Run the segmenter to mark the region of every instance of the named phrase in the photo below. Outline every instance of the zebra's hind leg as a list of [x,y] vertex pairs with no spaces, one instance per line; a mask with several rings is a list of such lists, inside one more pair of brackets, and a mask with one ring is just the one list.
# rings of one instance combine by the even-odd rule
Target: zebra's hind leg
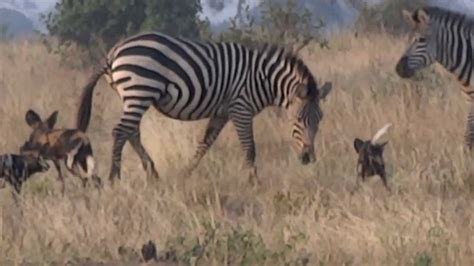
[[112,152],[112,157],[111,168],[109,176],[109,179],[112,185],[114,184],[114,181],[117,177],[117,179],[121,179],[121,163],[122,151],[125,144],[128,139],[130,134],[126,132],[121,131],[121,129],[119,125],[113,130],[113,132],[114,142]]
[[465,136],[465,144],[469,152],[472,153],[474,146],[474,100],[470,100],[469,103],[469,111],[467,121]]
[[205,130],[204,135],[200,141],[199,141],[197,149],[195,153],[189,166],[184,170],[184,175],[189,176],[191,173],[198,165],[201,160],[208,151],[215,141],[229,120],[228,116],[219,116],[215,117],[212,117],[209,121]]
[[231,117],[232,121],[235,125],[239,140],[243,149],[246,154],[246,160],[245,164],[249,171],[249,181],[252,186],[257,186],[262,185],[260,181],[257,174],[257,169],[255,165],[256,152],[255,151],[255,144],[253,134],[253,114],[249,109],[242,105],[234,105],[231,110]]
[[138,142],[136,138],[133,143],[131,143],[134,148],[139,147],[134,145],[141,144],[139,130],[141,120],[144,114],[152,104],[154,102],[148,98],[140,99],[133,98],[127,99],[125,98],[123,109],[123,113],[120,119],[120,121],[113,130],[112,134],[114,139],[112,154],[112,159],[109,177],[110,182],[113,186],[115,178],[121,179],[121,164],[123,147],[127,141],[138,137]]
[[140,157],[143,167],[147,174],[147,179],[150,184],[153,183],[159,179],[159,177],[158,172],[157,172],[153,161],[148,153],[142,144],[140,135],[140,131],[138,130],[130,139],[130,143],[132,147],[138,155]]

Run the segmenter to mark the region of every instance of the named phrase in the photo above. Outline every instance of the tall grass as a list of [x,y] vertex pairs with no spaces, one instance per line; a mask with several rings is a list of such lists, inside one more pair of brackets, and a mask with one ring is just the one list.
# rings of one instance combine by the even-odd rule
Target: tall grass
[[[54,169],[43,175],[36,176],[26,183],[18,205],[13,202],[9,189],[0,190],[1,223],[0,264],[26,262],[41,263],[76,261],[86,258],[96,261],[125,261],[133,256],[117,253],[119,247],[137,250],[149,239],[154,240],[161,252],[174,251],[179,262],[203,265],[242,264],[255,265],[358,265],[472,265],[474,261],[474,204],[472,200],[474,181],[470,174],[472,162],[462,151],[467,106],[457,83],[439,67],[431,67],[414,81],[401,80],[394,72],[394,66],[405,45],[405,40],[383,35],[367,35],[356,39],[350,32],[331,36],[329,49],[312,48],[302,56],[318,79],[333,82],[334,89],[322,106],[324,117],[316,141],[318,163],[307,166],[301,166],[289,144],[289,122],[274,116],[270,110],[265,111],[254,121],[257,150],[257,166],[264,185],[256,192],[247,184],[247,172],[241,169],[243,156],[233,125],[228,125],[192,176],[186,178],[187,195],[177,189],[180,179],[180,170],[193,155],[199,131],[204,130],[206,121],[182,122],[168,119],[153,110],[147,113],[141,125],[143,142],[157,165],[162,181],[155,187],[147,187],[140,161],[128,144],[124,150],[122,179],[115,188],[108,187],[101,195],[92,190],[82,191],[79,180],[67,177],[65,197],[60,195]],[[0,44],[0,148],[2,153],[16,152],[30,132],[24,120],[25,113],[30,107],[45,116],[59,109],[58,126],[73,127],[81,88],[88,79],[88,71],[77,71],[60,64],[60,58],[49,54],[39,43]],[[355,137],[368,138],[386,122],[394,123],[387,136],[389,143],[386,154],[393,194],[387,193],[378,177],[371,178],[359,191],[354,191],[356,156],[352,144]],[[102,80],[94,97],[93,117],[88,133],[93,143],[100,174],[105,181],[108,174],[111,151],[111,131],[121,112],[120,99]]]

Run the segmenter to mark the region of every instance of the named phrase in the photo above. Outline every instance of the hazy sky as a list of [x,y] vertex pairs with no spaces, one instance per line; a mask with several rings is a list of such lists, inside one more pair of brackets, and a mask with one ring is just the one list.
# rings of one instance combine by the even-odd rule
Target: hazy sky
[[[214,23],[218,23],[223,21],[231,16],[235,15],[237,6],[238,0],[230,0],[230,4],[226,5],[222,11],[217,13],[206,4],[207,1],[203,0],[203,15],[207,17]],[[467,13],[474,14],[474,0],[430,0],[430,1],[438,4],[455,10],[459,10]],[[38,6],[38,10],[26,12],[33,16],[48,9],[53,6],[57,0],[28,0],[34,3]],[[0,3],[5,3],[14,2],[21,3],[25,0],[0,0]],[[246,0],[246,3],[252,6],[256,5],[260,0]],[[371,2],[379,2],[382,0],[365,0]],[[326,0],[329,1],[334,1],[332,0]]]

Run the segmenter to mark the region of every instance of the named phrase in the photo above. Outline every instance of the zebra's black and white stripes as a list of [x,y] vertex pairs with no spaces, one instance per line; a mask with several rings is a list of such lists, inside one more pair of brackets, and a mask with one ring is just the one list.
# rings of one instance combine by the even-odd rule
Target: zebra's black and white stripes
[[412,13],[404,10],[403,15],[408,24],[411,26],[415,34],[414,40],[402,56],[396,66],[396,71],[400,77],[407,78],[412,77],[417,71],[426,67],[435,62],[439,63],[450,72],[455,75],[462,85],[464,94],[468,97],[470,104],[470,109],[466,127],[465,142],[467,147],[471,150],[474,148],[474,90],[472,78],[473,74],[474,20],[462,14],[446,10],[436,7],[425,7],[416,10]]
[[255,151],[252,122],[253,117],[268,106],[274,105],[292,109],[294,120],[292,135],[295,141],[302,163],[306,164],[315,160],[313,143],[322,115],[318,102],[329,93],[332,84],[328,83],[318,90],[316,81],[304,63],[295,56],[280,48],[269,46],[259,49],[252,49],[236,43],[198,42],[157,33],[145,33],[126,39],[111,49],[104,64],[98,72],[93,75],[85,88],[78,114],[78,128],[85,131],[89,125],[93,88],[104,73],[109,83],[118,93],[123,102],[122,116],[114,131],[113,161],[109,178],[120,177],[120,169],[121,155],[124,144],[128,140],[140,157],[149,177],[158,176],[153,163],[140,140],[139,124],[144,113],[152,106],[168,117],[180,120],[189,120],[210,119],[202,139],[199,144],[192,165],[196,165],[212,145],[227,122],[232,121],[236,127],[239,139],[245,152],[248,166],[254,169]]

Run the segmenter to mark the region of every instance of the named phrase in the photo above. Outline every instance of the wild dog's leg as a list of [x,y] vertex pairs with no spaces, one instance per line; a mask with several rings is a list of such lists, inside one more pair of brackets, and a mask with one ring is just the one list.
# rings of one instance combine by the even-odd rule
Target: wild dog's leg
[[104,187],[103,186],[102,181],[100,177],[94,174],[92,175],[92,179],[94,183],[96,188],[100,190]]
[[78,154],[83,152],[84,144],[79,141],[77,141],[77,143],[73,149],[68,153],[65,159],[65,164],[67,168],[73,175],[77,177],[81,180],[82,186],[85,190],[88,182],[87,178],[83,175],[87,175],[82,168],[82,164],[86,165],[87,164],[80,159],[77,159],[79,155],[79,158],[84,157]]
[[[109,178],[112,184],[114,183],[114,179],[116,178],[120,179],[121,175],[121,167],[122,151],[124,146],[127,141],[137,135],[139,136],[139,130],[140,122],[144,114],[153,103],[154,99],[148,98],[129,98],[124,97],[123,113],[118,124],[116,126],[113,131],[113,135],[114,141],[112,153],[112,163]],[[136,139],[134,144],[137,144]]]
[[252,185],[260,185],[260,180],[258,179],[257,170],[255,164],[256,153],[255,150],[255,144],[253,134],[253,113],[250,107],[244,103],[236,103],[231,107],[230,112],[230,117],[236,128],[237,133],[242,147],[246,154],[246,165],[249,169],[249,180]]
[[159,176],[157,172],[153,161],[148,153],[142,144],[140,134],[140,130],[138,129],[133,136],[130,137],[130,143],[132,147],[138,155],[140,158],[144,169],[147,173],[147,178],[149,183],[151,183],[159,179]]
[[229,120],[228,116],[221,116],[219,117],[212,117],[209,121],[205,130],[204,135],[200,141],[199,141],[197,149],[194,155],[190,164],[185,171],[185,174],[188,175],[195,169],[201,160],[208,151],[215,141],[219,135],[222,130]]
[[390,193],[391,191],[391,190],[389,186],[388,185],[387,179],[385,174],[383,174],[380,176],[385,187]]
[[472,152],[474,147],[474,99],[470,99],[469,104],[469,111],[467,119],[465,135],[465,144],[469,151]]
[[53,160],[53,163],[58,173],[58,179],[60,180],[61,184],[61,192],[64,196],[65,188],[64,178],[63,176],[60,164],[58,160]]

